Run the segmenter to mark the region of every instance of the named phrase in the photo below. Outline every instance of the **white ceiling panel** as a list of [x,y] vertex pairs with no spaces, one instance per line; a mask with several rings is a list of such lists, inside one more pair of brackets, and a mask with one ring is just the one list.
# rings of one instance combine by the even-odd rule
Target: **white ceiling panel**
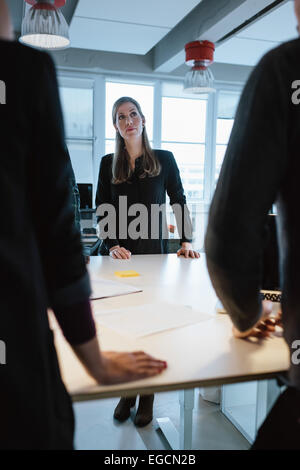
[[296,29],[297,23],[294,11],[293,1],[290,1],[279,7],[239,33],[237,37],[279,42],[287,41],[296,37],[297,33]]
[[93,20],[84,18],[74,17],[70,29],[71,46],[77,48],[115,52],[137,54],[145,54],[163,37],[168,33],[169,29],[149,26],[144,26],[132,24],[107,21],[97,20]]
[[234,37],[230,39],[216,48],[215,57],[215,62],[228,63],[242,65],[253,66],[257,64],[264,54],[281,43],[297,37],[296,27],[297,23],[294,11],[293,0],[288,2],[277,8],[242,31]]
[[75,17],[77,16],[89,18],[96,18],[104,20],[118,21],[122,22],[149,25],[172,28],[188,14],[198,4],[203,0],[132,0],[128,1],[122,0],[79,0],[75,13]]
[[215,62],[243,65],[253,66],[257,64],[264,54],[279,44],[278,42],[271,42],[234,37],[217,47],[215,53]]

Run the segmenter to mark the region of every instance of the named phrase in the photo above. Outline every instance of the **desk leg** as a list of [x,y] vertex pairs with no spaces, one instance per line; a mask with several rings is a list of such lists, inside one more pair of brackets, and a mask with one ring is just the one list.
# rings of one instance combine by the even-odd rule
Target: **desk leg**
[[192,447],[192,423],[194,403],[194,388],[189,390],[184,390],[179,392],[180,414],[180,424],[179,433],[169,418],[158,418],[157,422],[162,432],[173,450],[190,450]]
[[191,450],[192,446],[192,425],[194,402],[194,389],[190,389],[188,390],[180,391],[179,399],[180,405],[180,434],[179,439],[180,449]]

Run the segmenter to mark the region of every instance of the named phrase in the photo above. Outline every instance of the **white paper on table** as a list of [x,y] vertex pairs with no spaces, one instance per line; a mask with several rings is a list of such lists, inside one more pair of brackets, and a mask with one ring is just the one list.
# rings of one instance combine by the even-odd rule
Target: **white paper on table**
[[123,335],[137,338],[176,328],[182,327],[193,324],[212,319],[211,315],[202,313],[184,305],[172,304],[164,302],[147,304],[138,306],[122,308],[108,311],[102,311],[99,309],[95,311],[96,319],[99,324],[107,327]]
[[92,300],[111,297],[129,294],[143,291],[142,289],[137,287],[120,282],[104,279],[99,279],[101,278],[95,279],[91,278],[91,284],[92,292],[90,298]]

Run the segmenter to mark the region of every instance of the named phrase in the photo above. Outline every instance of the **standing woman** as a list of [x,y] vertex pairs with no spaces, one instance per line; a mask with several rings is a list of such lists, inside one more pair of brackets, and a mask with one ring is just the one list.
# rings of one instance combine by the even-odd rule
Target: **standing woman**
[[[163,150],[151,150],[145,127],[145,118],[138,102],[131,97],[122,97],[114,103],[112,113],[113,124],[116,130],[115,153],[104,156],[101,160],[96,198],[96,203],[100,233],[102,240],[100,255],[108,254],[115,259],[129,259],[132,254],[159,254],[168,253],[167,227],[164,208],[158,220],[151,219],[151,208],[160,206],[166,203],[166,192],[169,196],[171,205],[175,204],[176,209],[175,214],[180,237],[181,248],[177,252],[178,256],[182,255],[186,257],[199,258],[200,254],[194,251],[191,244],[192,232],[192,225],[186,205],[186,200],[175,158],[171,152]],[[145,426],[152,420],[154,395],[140,396],[139,406],[135,419],[136,426]],[[147,210],[139,225],[140,236],[131,236],[130,223],[136,218],[126,212],[135,204],[142,204]],[[130,408],[135,405],[136,398],[122,398],[114,411],[114,417],[120,421],[126,420],[130,415]],[[107,203],[114,207],[115,217],[107,218],[108,208]],[[119,223],[120,219],[126,222],[126,233],[124,237],[124,224]],[[127,204],[125,208],[120,204],[120,200],[125,200],[125,195]]]

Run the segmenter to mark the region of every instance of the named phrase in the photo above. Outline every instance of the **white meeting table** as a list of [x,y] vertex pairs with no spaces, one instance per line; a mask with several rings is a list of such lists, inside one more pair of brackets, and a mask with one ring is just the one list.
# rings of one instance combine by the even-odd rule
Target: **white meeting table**
[[[158,418],[158,423],[173,448],[186,449],[191,448],[192,427],[192,415],[194,400],[193,388],[273,378],[279,373],[287,370],[289,366],[289,351],[282,337],[273,337],[262,341],[234,339],[231,331],[232,325],[228,315],[214,313],[217,300],[207,272],[204,253],[200,259],[178,258],[176,254],[169,255],[137,255],[128,260],[114,260],[109,257],[91,257],[89,270],[93,277],[115,280],[141,288],[143,292],[93,301],[93,310],[107,310],[141,305],[156,302],[166,302],[190,307],[211,315],[211,319],[196,324],[162,332],[136,339],[124,336],[106,327],[97,325],[98,335],[102,350],[126,351],[141,350],[168,362],[168,368],[159,376],[119,385],[100,386],[88,375],[77,359],[52,318],[56,344],[63,380],[74,401],[92,400],[102,398],[143,394],[175,390],[180,390],[180,426],[179,437],[168,418]],[[115,276],[113,272],[122,270],[136,270],[140,277],[120,278]]]

